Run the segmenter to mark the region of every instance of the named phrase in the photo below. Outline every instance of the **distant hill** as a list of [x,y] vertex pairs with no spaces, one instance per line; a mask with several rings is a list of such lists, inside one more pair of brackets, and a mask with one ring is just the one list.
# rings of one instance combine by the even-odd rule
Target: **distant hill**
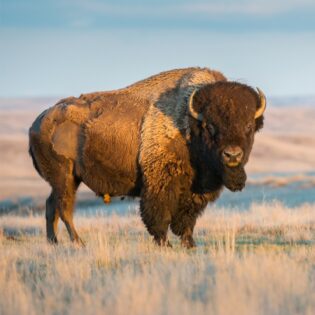
[[[57,96],[53,97],[36,97],[14,98],[8,98],[0,97],[0,109],[7,109],[5,110],[14,109],[24,109],[28,108],[39,109],[44,109],[55,104],[59,100],[66,96]],[[313,96],[307,96],[285,97],[268,97],[268,105],[274,107],[282,107],[286,106],[291,107],[299,106],[306,107],[315,107],[315,95]]]
[[279,107],[286,106],[294,107],[295,106],[311,107],[315,106],[315,95],[313,96],[306,96],[286,97],[270,97],[268,100],[270,105],[273,106]]
[[[291,172],[296,173],[303,173],[315,170],[315,97],[296,98],[270,98],[265,115],[265,128],[256,135],[252,155],[246,167],[249,177],[256,174],[270,174]],[[30,196],[47,195],[49,191],[48,185],[38,175],[34,169],[28,153],[28,129],[33,121],[42,110],[55,104],[61,97],[42,97],[40,98],[0,98],[0,199],[9,198],[16,196]]]
[[0,97],[0,110],[4,110],[21,109],[23,110],[28,108],[33,110],[42,108],[44,109],[55,104],[58,100],[62,98],[63,97],[47,97],[17,98],[4,98]]

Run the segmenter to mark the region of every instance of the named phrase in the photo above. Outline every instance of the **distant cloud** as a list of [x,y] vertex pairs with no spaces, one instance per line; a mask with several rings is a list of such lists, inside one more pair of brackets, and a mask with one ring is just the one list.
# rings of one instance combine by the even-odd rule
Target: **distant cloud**
[[193,3],[188,3],[181,6],[186,10],[190,12],[214,15],[241,14],[246,15],[251,14],[263,16],[266,15],[271,15],[285,13],[298,9],[300,10],[315,9],[315,2],[312,0],[259,0],[253,1],[249,0],[237,1],[226,1],[197,1]]
[[[60,5],[66,7],[76,6],[86,13],[91,13],[99,15],[111,15],[123,17],[138,17],[143,16],[147,17],[154,16],[168,16],[172,15],[176,12],[180,11],[184,12],[186,11],[186,7],[176,1],[163,2],[163,1],[152,2],[140,1],[131,2],[127,1],[109,1],[105,2],[97,0],[92,0],[88,1],[82,0],[69,0],[65,2],[60,2]],[[185,5],[185,2],[182,3]]]
[[237,14],[244,14],[267,15],[283,13],[289,12],[298,9],[300,10],[315,9],[315,0],[245,0],[233,1],[229,0],[191,1],[171,1],[135,1],[131,3],[128,1],[109,1],[105,2],[98,0],[92,0],[88,1],[82,0],[70,0],[62,2],[65,5],[79,5],[83,10],[87,10],[95,13],[112,14],[124,16],[141,15],[155,16],[158,15],[168,15],[176,13],[204,13],[216,15]]
[[[270,28],[274,29],[303,30],[315,30],[315,0],[240,0],[236,1],[228,0],[188,0],[135,0],[131,1],[123,0],[109,0],[105,1],[97,0],[29,0],[25,1],[19,0],[11,0],[1,2],[1,10],[0,27],[33,28],[86,29],[131,28],[168,28],[187,29],[191,28],[223,30],[246,30]],[[268,26],[263,19],[268,20]]]

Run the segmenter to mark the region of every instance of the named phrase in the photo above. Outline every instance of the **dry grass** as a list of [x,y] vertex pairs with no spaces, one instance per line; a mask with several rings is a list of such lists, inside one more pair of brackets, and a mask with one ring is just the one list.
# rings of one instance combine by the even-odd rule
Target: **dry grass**
[[0,314],[182,314],[315,314],[315,207],[307,205],[290,211],[279,204],[267,205],[253,205],[250,211],[243,213],[219,210],[208,211],[199,221],[196,231],[197,249],[188,251],[181,248],[176,238],[170,236],[174,249],[160,248],[153,245],[138,216],[76,217],[77,227],[87,244],[86,248],[77,248],[69,243],[65,230],[60,231],[61,244],[57,247],[49,246],[44,239],[44,217],[16,217],[4,216],[0,218],[0,293]]

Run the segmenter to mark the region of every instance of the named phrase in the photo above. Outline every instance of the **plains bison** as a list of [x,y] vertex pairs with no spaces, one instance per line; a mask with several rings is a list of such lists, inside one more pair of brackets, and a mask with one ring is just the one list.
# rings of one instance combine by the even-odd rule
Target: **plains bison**
[[248,160],[253,145],[255,132],[263,127],[263,115],[266,105],[265,96],[260,90],[256,91],[247,85],[235,82],[230,82],[219,72],[203,68],[188,68],[168,71],[151,77],[119,90],[94,93],[64,99],[38,116],[29,130],[29,151],[37,172],[52,186],[52,192],[46,202],[46,219],[47,237],[50,242],[57,242],[56,231],[59,217],[64,221],[72,241],[81,242],[73,224],[73,211],[75,196],[79,184],[83,182],[99,196],[139,196],[141,217],[145,225],[157,244],[168,244],[167,233],[169,225],[174,234],[180,236],[183,246],[194,247],[193,232],[197,217],[202,213],[208,202],[216,200],[224,186],[233,191],[240,190],[244,187],[246,179],[244,166]]

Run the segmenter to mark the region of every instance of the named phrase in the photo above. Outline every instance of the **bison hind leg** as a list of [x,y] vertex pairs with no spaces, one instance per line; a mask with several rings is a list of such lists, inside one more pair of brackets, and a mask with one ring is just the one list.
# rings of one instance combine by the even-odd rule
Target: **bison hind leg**
[[46,203],[46,228],[47,238],[48,242],[54,244],[58,243],[57,238],[57,231],[58,225],[59,213],[57,209],[55,197],[53,193],[53,191],[50,196],[47,198]]
[[71,241],[79,244],[84,245],[75,228],[73,220],[73,215],[76,191],[81,181],[73,175],[73,162],[68,160],[59,169],[54,176],[54,180],[50,182],[52,188],[52,192],[46,203],[46,220],[47,238],[49,242],[57,243],[57,227],[59,216],[65,225],[69,234]]

